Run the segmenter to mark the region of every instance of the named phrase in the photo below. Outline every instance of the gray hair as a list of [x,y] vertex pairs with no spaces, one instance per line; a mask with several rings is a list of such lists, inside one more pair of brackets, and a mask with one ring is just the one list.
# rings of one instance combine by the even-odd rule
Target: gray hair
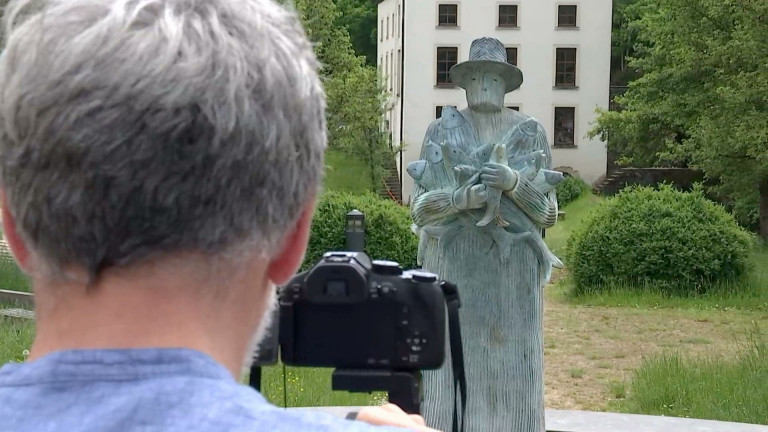
[[75,264],[95,277],[107,267],[128,265],[157,254],[190,251],[219,255],[248,244],[268,253],[283,238],[316,193],[323,172],[323,154],[326,144],[325,103],[316,57],[295,12],[268,0],[13,0],[5,12],[6,49],[0,60],[0,177],[21,234],[31,249],[57,271]]

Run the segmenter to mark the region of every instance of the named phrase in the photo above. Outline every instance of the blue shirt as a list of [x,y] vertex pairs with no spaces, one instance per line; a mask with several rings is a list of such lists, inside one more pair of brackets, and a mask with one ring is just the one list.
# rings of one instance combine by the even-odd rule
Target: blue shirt
[[194,431],[205,432],[246,431],[391,432],[396,429],[372,427],[360,422],[346,420],[322,413],[281,409],[271,405],[256,391],[235,381],[228,371],[209,357],[197,351],[181,349],[145,349],[141,350],[90,350],[57,352],[33,362],[5,365],[0,370],[0,431],[25,432],[59,431],[63,432]]

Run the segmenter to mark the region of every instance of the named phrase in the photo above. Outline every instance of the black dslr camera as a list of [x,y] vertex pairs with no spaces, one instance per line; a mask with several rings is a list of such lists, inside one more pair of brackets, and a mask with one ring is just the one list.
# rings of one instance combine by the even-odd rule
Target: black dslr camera
[[[333,389],[357,392],[387,391],[391,402],[396,403],[407,412],[418,413],[420,405],[420,370],[441,368],[445,358],[446,339],[446,316],[452,317],[452,323],[458,320],[458,294],[455,286],[431,273],[416,270],[404,271],[397,263],[389,261],[373,261],[362,252],[328,252],[313,268],[299,274],[278,290],[279,306],[266,338],[259,346],[251,373],[251,385],[257,388],[260,375],[259,367],[277,363],[278,349],[284,365],[335,368],[332,378]],[[454,333],[461,340],[457,325],[451,324],[451,349],[460,349],[460,343],[454,343]],[[452,357],[463,357],[458,350]]]
[[440,368],[445,358],[445,297],[436,275],[419,271],[403,271],[397,263],[388,261],[372,261],[364,253],[342,252],[328,253],[311,269],[297,276],[280,291],[279,338],[283,362],[287,365],[355,369],[415,370]]

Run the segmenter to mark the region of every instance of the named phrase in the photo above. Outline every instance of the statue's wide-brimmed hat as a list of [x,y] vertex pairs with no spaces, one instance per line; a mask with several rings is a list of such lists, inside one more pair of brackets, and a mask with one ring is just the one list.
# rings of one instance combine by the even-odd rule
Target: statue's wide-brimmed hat
[[471,81],[472,75],[478,71],[491,71],[500,75],[506,84],[505,93],[508,93],[520,87],[523,82],[523,74],[517,67],[508,63],[506,49],[502,42],[497,39],[487,37],[474,40],[471,45],[468,61],[457,64],[451,68],[450,73],[451,81],[462,88],[466,89]]

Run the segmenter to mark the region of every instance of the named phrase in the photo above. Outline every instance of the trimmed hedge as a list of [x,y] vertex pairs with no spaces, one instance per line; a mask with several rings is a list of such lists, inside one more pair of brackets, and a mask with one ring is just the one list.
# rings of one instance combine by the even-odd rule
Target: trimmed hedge
[[382,199],[372,194],[356,195],[327,191],[320,198],[312,224],[308,249],[302,269],[310,268],[328,251],[345,251],[346,214],[355,208],[365,214],[366,231],[365,242],[365,252],[373,259],[384,259],[399,262],[404,269],[415,268],[418,245],[418,237],[410,230],[411,220],[409,209],[389,200]]
[[671,293],[682,294],[703,292],[714,283],[736,281],[747,271],[748,255],[753,242],[752,236],[740,227],[724,208],[706,199],[701,187],[691,192],[682,192],[664,184],[658,190],[648,187],[633,186],[622,191],[596,210],[569,239],[567,261],[576,286],[576,292],[593,291],[612,286],[620,286],[632,289],[656,288]]
[[559,207],[562,208],[574,201],[589,191],[590,187],[585,181],[578,177],[570,175],[566,177],[562,182],[557,185],[556,192]]

